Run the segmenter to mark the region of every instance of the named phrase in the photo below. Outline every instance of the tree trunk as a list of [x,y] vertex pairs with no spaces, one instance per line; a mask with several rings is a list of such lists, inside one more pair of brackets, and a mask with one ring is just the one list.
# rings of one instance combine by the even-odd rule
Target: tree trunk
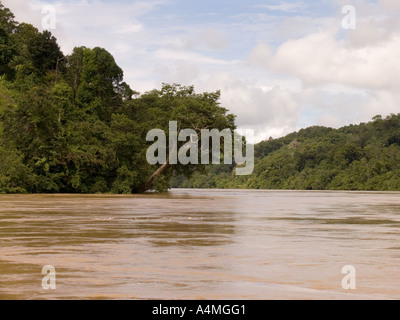
[[155,181],[165,170],[168,167],[169,163],[169,158],[165,164],[164,164],[154,172],[144,185],[138,190],[141,193],[150,190],[153,185]]

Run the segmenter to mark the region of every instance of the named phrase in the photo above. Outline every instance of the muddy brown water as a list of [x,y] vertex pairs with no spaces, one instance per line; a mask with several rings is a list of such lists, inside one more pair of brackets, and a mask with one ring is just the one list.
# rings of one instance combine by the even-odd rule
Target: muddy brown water
[[[400,193],[224,190],[201,190],[175,189],[166,194],[150,194],[126,196],[110,195],[0,195],[0,299],[400,299]],[[55,268],[55,289],[44,289],[42,267],[49,265]],[[353,288],[343,289],[342,282],[347,275],[341,271],[345,265],[352,265],[355,271]]]

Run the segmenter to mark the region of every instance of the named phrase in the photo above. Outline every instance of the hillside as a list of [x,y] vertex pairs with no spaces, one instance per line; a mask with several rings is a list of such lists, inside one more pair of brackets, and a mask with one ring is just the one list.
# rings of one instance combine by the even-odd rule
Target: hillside
[[307,128],[275,140],[264,141],[255,145],[255,169],[252,175],[240,177],[233,175],[233,168],[224,165],[210,166],[205,174],[196,173],[191,179],[185,179],[180,176],[174,178],[173,187],[198,188],[236,188],[271,189],[328,190],[382,190],[393,191],[400,190],[400,115],[393,114],[384,118],[377,116],[373,118],[371,122],[348,126],[337,129],[316,126]]

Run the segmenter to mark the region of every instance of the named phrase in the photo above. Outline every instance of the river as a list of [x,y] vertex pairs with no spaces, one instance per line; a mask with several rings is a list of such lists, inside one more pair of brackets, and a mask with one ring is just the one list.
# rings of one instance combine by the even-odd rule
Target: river
[[[400,193],[225,190],[203,190],[173,189],[168,194],[118,195],[0,195],[0,299],[280,299],[400,299]],[[43,266],[53,266],[55,274],[42,274]],[[346,273],[343,266],[352,266],[353,270]],[[52,283],[56,289],[45,287]]]

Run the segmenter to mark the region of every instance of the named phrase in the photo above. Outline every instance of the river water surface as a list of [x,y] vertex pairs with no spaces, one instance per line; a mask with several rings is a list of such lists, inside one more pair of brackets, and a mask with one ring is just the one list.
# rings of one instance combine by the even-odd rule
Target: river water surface
[[[0,195],[0,299],[400,299],[400,193],[218,190],[171,190],[167,195],[151,194],[127,196],[101,195]],[[42,266],[53,265],[56,271],[56,290],[42,288]],[[354,289],[344,289],[342,267],[352,265],[356,272]]]

